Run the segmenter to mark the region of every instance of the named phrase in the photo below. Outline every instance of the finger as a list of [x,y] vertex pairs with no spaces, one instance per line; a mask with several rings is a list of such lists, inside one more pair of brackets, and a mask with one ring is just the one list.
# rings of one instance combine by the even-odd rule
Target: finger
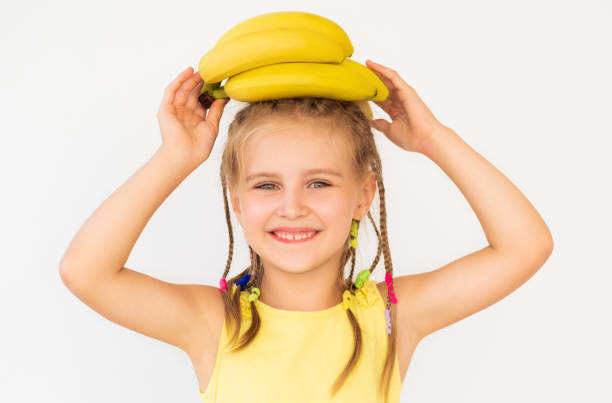
[[382,73],[383,77],[387,79],[393,83],[397,88],[410,87],[403,79],[396,70],[390,68],[381,64],[374,62],[367,58],[365,62],[372,66],[375,72],[378,72]]
[[376,129],[384,133],[388,133],[390,128],[390,122],[387,121],[383,119],[375,119],[370,121],[370,125]]
[[219,128],[219,122],[225,105],[229,102],[229,98],[224,98],[220,99],[217,99],[212,103],[207,115],[206,120],[211,123],[217,132]]
[[190,67],[188,67],[179,74],[165,89],[162,99],[162,105],[169,105],[174,102],[175,94],[177,90],[182,84],[185,79],[191,75],[190,69],[193,69]]
[[380,72],[376,70],[373,70],[376,75],[378,76],[388,89],[390,93],[391,93],[398,90],[397,89],[394,83]]
[[193,89],[198,83],[202,81],[201,76],[200,78],[199,72],[194,72],[188,79],[184,81],[180,88],[177,92],[174,102],[175,105],[185,105],[186,101],[187,101],[188,97]]
[[392,106],[393,102],[390,96],[385,100],[383,101],[373,101],[375,104],[382,108],[385,112],[389,112],[389,111]]
[[399,91],[394,84],[394,83],[384,76],[379,72],[373,71],[381,80],[387,88],[389,90],[389,94],[386,100],[382,101],[372,101],[389,113],[389,108],[393,107],[393,101],[396,100],[399,102],[401,101],[399,95],[398,96]]
[[[397,94],[400,101],[404,101],[407,97],[409,92],[412,93],[413,89],[406,83],[396,70],[390,68],[374,62],[369,59],[366,59],[366,63],[377,73],[380,73],[381,79],[386,85],[389,81],[392,86],[398,89]],[[403,93],[404,90],[406,94]]]
[[199,104],[198,100],[199,94],[203,85],[203,81],[201,79],[200,81],[196,83],[196,84],[190,92],[188,96],[186,104],[185,103],[186,108],[193,111],[195,108],[195,106]]
[[198,102],[194,110],[193,109],[194,114],[198,116],[200,119],[205,120],[206,116],[206,109]]
[[389,89],[393,88],[397,87],[396,86],[392,81],[391,79],[387,77],[387,75],[382,73],[381,68],[385,66],[378,65],[380,64],[374,62],[369,59],[366,59],[366,63],[367,67],[371,69],[383,82]]

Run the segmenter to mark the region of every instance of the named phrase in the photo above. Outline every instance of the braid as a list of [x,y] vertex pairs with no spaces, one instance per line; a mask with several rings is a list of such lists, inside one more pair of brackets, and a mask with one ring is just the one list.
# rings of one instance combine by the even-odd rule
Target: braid
[[229,235],[229,252],[227,261],[225,269],[222,277],[226,278],[229,272],[231,264],[233,252],[233,233],[232,228],[229,208],[227,199],[226,180],[225,175],[221,175],[222,191],[223,193],[224,207],[226,219]]
[[[387,227],[386,223],[387,221],[385,203],[385,190],[382,177],[382,168],[378,151],[374,148],[373,152],[374,156],[374,162],[373,166],[379,191],[380,207],[380,227],[381,235],[380,235],[382,250],[384,258],[385,270],[387,274],[385,281],[389,276],[392,281],[393,268],[388,240]],[[381,384],[386,383],[386,386],[382,388],[384,400],[386,400],[386,396],[390,382],[395,361],[397,341],[397,314],[396,303],[391,304],[390,293],[388,291],[386,301],[386,308],[389,312],[389,316],[391,329],[387,328],[390,336],[388,342],[388,353],[380,380]],[[391,285],[387,284],[390,289],[392,289],[392,282]]]

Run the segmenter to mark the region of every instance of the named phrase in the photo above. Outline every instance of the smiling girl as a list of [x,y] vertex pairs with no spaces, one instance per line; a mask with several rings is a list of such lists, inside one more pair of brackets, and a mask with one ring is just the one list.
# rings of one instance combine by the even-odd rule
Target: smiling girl
[[[398,402],[402,383],[417,344],[427,335],[481,310],[502,299],[530,278],[544,263],[552,252],[552,236],[536,209],[505,176],[450,129],[438,121],[415,92],[396,71],[368,60],[366,65],[381,78],[391,93],[385,102],[375,102],[392,118],[369,120],[355,102],[309,97],[267,100],[250,103],[237,113],[228,129],[220,171],[229,237],[229,256],[218,286],[168,283],[123,266],[149,218],[174,189],[209,156],[218,134],[219,123],[227,99],[215,100],[208,111],[197,102],[203,79],[189,67],[166,87],[158,115],[163,142],[153,157],[97,208],[80,229],[66,251],[60,266],[63,281],[78,298],[111,321],[182,349],[190,357],[199,382],[198,391],[203,402]],[[459,188],[481,223],[489,245],[430,272],[395,276],[388,239],[382,166],[371,128],[377,129],[402,150],[423,154],[440,167]],[[355,268],[359,227],[367,216],[378,237],[378,250],[369,267]],[[233,252],[232,211],[241,226],[249,248],[250,264],[238,274],[228,279]],[[376,282],[370,277],[382,257],[384,266],[384,281]],[[379,223],[372,218],[370,209],[375,194],[379,196]]]

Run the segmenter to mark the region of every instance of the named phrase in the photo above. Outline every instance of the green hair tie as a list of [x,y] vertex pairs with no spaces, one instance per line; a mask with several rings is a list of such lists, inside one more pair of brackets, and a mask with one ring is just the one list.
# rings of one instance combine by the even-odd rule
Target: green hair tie
[[252,289],[251,287],[251,292],[248,297],[248,300],[252,302],[253,301],[254,301],[259,298],[260,292],[259,288],[255,287],[253,287]]
[[369,278],[371,273],[367,268],[366,270],[362,270],[357,276],[355,283],[355,287],[357,288],[361,288],[362,287],[364,282],[366,282]]

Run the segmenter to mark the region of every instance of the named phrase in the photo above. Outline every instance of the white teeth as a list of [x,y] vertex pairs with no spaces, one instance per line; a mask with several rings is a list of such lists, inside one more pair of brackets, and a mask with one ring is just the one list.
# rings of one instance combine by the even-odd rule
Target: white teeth
[[309,238],[315,234],[315,232],[313,232],[302,234],[297,234],[295,235],[284,232],[275,232],[275,234],[279,237],[290,240],[300,240],[305,238]]

